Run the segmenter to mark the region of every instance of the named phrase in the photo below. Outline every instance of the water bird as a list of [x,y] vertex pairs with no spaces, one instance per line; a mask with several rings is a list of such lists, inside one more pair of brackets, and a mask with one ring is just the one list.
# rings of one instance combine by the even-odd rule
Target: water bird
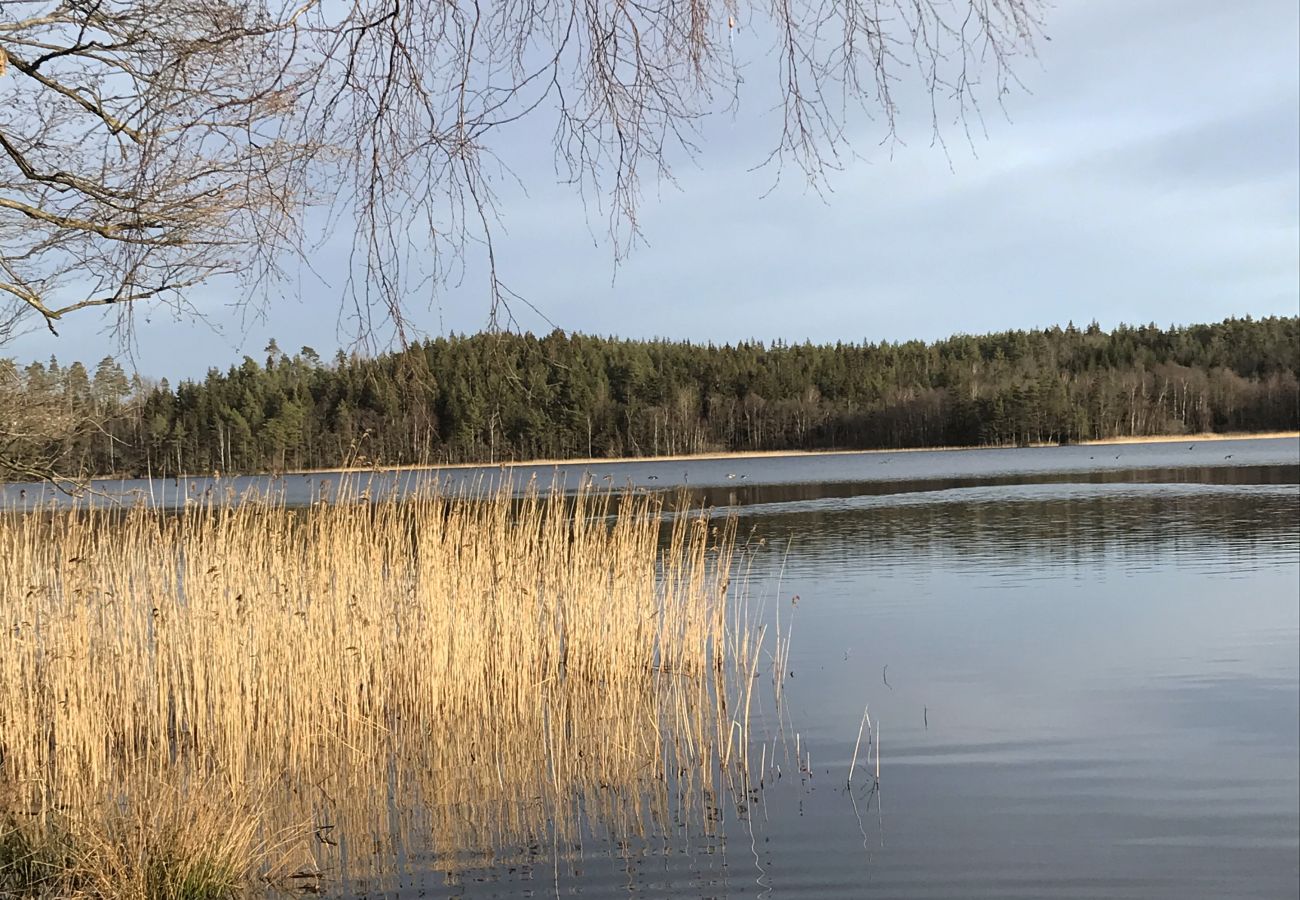
[[1233,455],[1234,454],[1228,454],[1223,458],[1227,459],[1231,459]]
[[653,475],[647,475],[647,480],[658,480],[659,476],[651,474]]
[[736,478],[736,474],[734,473],[727,473],[726,477],[729,479],[734,479]]
[[1193,444],[1187,448],[1189,451],[1193,449],[1195,445]]
[[743,474],[738,477],[742,480],[747,480],[749,476],[747,474]]

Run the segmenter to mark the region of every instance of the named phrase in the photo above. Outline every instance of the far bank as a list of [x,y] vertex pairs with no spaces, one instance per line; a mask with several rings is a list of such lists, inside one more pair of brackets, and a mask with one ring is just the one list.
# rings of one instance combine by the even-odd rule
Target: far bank
[[329,363],[306,349],[293,357],[270,349],[264,363],[251,358],[197,382],[127,381],[106,364],[87,390],[84,364],[0,365],[0,409],[19,411],[0,450],[0,478],[123,473],[138,477],[210,476],[217,472],[274,473],[560,461],[699,458],[711,453],[788,455],[857,449],[1028,446],[1150,435],[1285,433],[1300,430],[1300,317],[1159,328],[1076,329],[1071,327],[950,338],[934,342],[795,345],[746,342],[722,346],[564,334],[496,334],[432,339],[372,357],[341,355]]
[[[780,458],[811,458],[852,455],[944,452],[1070,446],[1071,442],[1031,442],[1023,444],[856,449],[759,451],[637,456],[522,459],[500,461],[430,464],[328,467],[296,470],[279,473],[285,475],[343,474],[379,471],[392,472],[454,470],[500,467],[504,468],[682,462],[709,460]],[[1300,439],[1300,430],[1261,432],[1175,434],[1142,436],[1127,436],[1073,442],[1077,446],[1102,446],[1109,445],[1212,442],[1233,440]],[[275,474],[267,472],[252,472],[243,474],[256,475]]]

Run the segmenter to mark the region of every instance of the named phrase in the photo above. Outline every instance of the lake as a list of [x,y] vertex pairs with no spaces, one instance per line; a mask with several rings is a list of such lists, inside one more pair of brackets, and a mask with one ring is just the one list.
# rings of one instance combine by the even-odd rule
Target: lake
[[[1278,439],[941,452],[881,453],[516,468],[510,477],[661,488],[683,485],[709,504],[735,511],[754,549],[747,590],[767,622],[792,633],[779,722],[767,675],[754,714],[754,746],[781,747],[784,769],[749,803],[720,803],[707,828],[685,816],[610,830],[595,813],[580,842],[473,850],[472,863],[450,875],[442,862],[461,848],[404,858],[401,875],[376,883],[344,877],[343,897],[651,896],[660,897],[955,898],[959,897],[1194,898],[1296,896],[1300,877],[1300,442]],[[239,490],[272,488],[303,502],[369,481],[372,488],[436,477],[462,485],[508,477],[498,468],[368,476],[323,475],[223,481]],[[879,790],[859,767],[852,791],[845,786],[865,703],[881,729]],[[163,503],[203,493],[211,482],[185,479],[151,489]],[[42,502],[39,488],[4,488],[9,504]],[[794,741],[812,758],[810,773],[788,764]],[[147,484],[101,483],[106,492],[148,491]]]

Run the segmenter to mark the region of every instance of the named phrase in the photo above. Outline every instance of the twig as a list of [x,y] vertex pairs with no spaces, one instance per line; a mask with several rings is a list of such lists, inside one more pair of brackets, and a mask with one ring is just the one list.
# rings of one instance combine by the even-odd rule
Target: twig
[[869,721],[869,703],[864,708],[864,713],[856,740],[847,780],[846,786],[851,787],[852,779],[856,763],[856,758],[858,753],[863,732]]

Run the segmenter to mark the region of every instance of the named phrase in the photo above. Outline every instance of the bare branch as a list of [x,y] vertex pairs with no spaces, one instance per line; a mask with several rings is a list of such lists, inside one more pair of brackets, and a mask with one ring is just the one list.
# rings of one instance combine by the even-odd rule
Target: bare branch
[[942,141],[947,109],[964,130],[1014,82],[1012,63],[1032,48],[1041,28],[1041,0],[780,0],[742,8],[736,0],[592,0],[417,3],[404,0],[127,0],[111,3],[9,0],[0,5],[0,260],[7,275],[0,289],[50,325],[75,311],[112,305],[127,311],[140,300],[184,305],[183,289],[222,275],[241,279],[240,298],[265,298],[286,258],[305,258],[305,211],[319,208],[331,227],[356,224],[347,292],[361,334],[386,321],[404,338],[406,304],[453,278],[473,255],[488,267],[492,320],[508,296],[496,268],[497,184],[513,176],[499,152],[526,119],[550,121],[556,172],[603,216],[616,260],[624,256],[639,238],[639,207],[646,182],[673,182],[673,165],[696,154],[702,117],[737,104],[749,58],[736,58],[737,41],[770,59],[780,126],[766,159],[778,176],[790,165],[817,191],[843,162],[858,115],[877,116],[883,138],[894,139],[905,77],[925,91],[936,140]]

